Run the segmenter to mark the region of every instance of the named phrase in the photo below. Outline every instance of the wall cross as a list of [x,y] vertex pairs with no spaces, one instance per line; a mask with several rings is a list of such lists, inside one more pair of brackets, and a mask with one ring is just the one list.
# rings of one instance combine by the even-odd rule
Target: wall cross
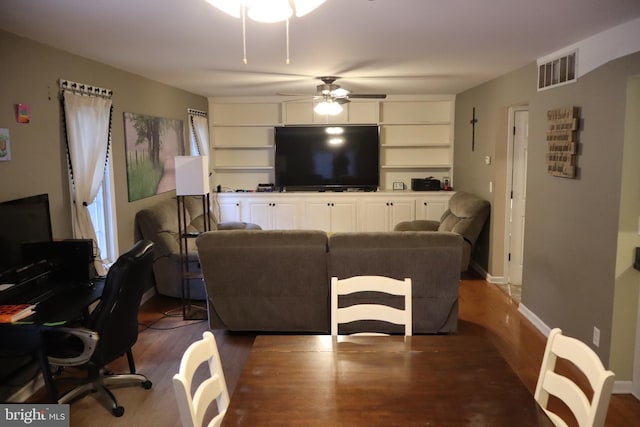
[[470,122],[470,123],[472,126],[472,143],[471,148],[473,152],[475,148],[475,125],[478,121],[475,114],[476,109],[473,107],[472,115],[472,119]]

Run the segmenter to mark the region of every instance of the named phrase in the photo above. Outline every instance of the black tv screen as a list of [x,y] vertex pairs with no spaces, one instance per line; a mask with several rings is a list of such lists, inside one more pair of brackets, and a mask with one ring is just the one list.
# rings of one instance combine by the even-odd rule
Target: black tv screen
[[287,126],[275,128],[275,184],[280,190],[287,191],[305,190],[310,191],[343,191],[352,189],[356,190],[375,191],[379,184],[379,126],[368,125],[352,126]]
[[52,228],[50,216],[49,200],[47,193],[8,201],[0,202],[0,273],[22,265],[22,243],[52,241]]

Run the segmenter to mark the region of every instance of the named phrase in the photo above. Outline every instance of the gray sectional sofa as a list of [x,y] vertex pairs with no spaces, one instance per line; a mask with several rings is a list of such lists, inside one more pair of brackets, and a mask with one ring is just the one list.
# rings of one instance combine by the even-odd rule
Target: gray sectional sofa
[[357,275],[382,275],[399,278],[411,277],[413,290],[413,333],[448,333],[456,331],[458,312],[458,291],[463,240],[459,234],[448,232],[415,232],[337,233],[328,235],[321,231],[295,230],[287,231],[220,230],[201,234],[195,241],[205,282],[209,309],[209,321],[211,329],[222,328],[237,331],[329,333],[330,327],[330,277],[335,276],[342,278]]

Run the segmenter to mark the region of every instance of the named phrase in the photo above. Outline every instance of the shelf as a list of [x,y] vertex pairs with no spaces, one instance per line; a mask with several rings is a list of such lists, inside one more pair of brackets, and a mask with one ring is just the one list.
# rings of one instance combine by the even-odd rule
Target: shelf
[[276,146],[272,145],[218,145],[216,146],[212,146],[213,151],[214,150],[240,150],[267,149],[272,149]]
[[381,148],[450,148],[452,144],[448,143],[435,143],[431,144],[380,144]]
[[406,126],[417,125],[421,126],[426,125],[447,125],[447,126],[451,125],[451,122],[445,121],[420,121],[414,122],[416,121],[412,122],[380,122],[379,125],[382,126]]
[[448,169],[452,167],[452,164],[423,164],[421,165],[382,165],[380,169],[387,169],[389,170],[394,169],[398,170],[405,169]]
[[271,127],[282,126],[285,124],[283,123],[217,123],[213,122],[211,126],[218,127]]
[[214,170],[223,171],[243,171],[254,170],[258,171],[261,170],[265,170],[269,171],[274,169],[274,167],[272,166],[214,166],[213,168]]

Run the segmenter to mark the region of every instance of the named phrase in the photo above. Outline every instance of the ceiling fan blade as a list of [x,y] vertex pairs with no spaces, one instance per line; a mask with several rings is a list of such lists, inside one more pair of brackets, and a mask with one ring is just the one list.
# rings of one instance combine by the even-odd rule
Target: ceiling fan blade
[[350,93],[348,96],[353,99],[386,99],[387,95],[385,94],[358,94]]

